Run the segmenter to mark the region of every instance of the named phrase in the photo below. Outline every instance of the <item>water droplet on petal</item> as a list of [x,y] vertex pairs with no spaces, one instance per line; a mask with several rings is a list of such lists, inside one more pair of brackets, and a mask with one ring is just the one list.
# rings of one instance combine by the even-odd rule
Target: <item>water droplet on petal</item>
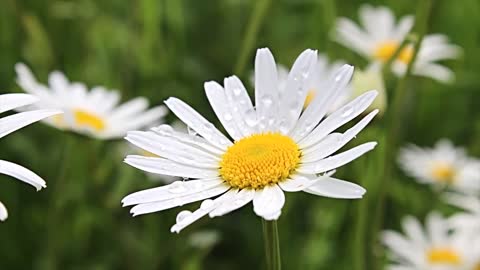
[[180,181],[176,181],[169,185],[168,190],[170,193],[179,194],[177,193],[182,193],[188,190],[187,189],[185,186],[184,182]]
[[206,210],[212,207],[214,204],[213,200],[209,199],[206,200],[205,200],[201,203],[200,207],[201,209]]
[[273,100],[272,96],[268,95],[264,95],[261,99],[261,101],[265,107],[269,107],[273,104]]
[[192,214],[192,212],[188,210],[184,210],[182,211],[177,214],[176,221],[178,223],[182,223],[182,221],[186,221],[184,220]]
[[226,121],[228,121],[232,120],[233,116],[229,113],[225,113],[223,116]]
[[342,113],[341,117],[346,117],[350,116],[353,112],[353,108],[350,106],[348,106],[344,108]]
[[233,92],[235,96],[239,96],[241,94],[242,90],[239,88],[235,88],[234,87]]
[[245,121],[248,126],[253,127],[257,125],[257,121],[256,114],[254,110],[249,110],[245,112]]

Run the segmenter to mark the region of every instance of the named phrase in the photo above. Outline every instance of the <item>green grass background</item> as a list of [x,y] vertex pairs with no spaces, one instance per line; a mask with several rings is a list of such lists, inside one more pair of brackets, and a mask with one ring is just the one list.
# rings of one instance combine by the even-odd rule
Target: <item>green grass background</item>
[[[333,59],[343,59],[361,69],[367,65],[360,57],[331,40],[331,28],[336,15],[357,18],[357,8],[366,1],[302,0],[229,0],[223,1],[147,0],[130,1],[110,0],[95,1],[91,0],[66,1],[50,0],[2,0],[0,11],[0,93],[21,91],[15,83],[14,64],[20,61],[27,63],[42,82],[46,82],[47,74],[55,68],[64,71],[70,79],[121,90],[124,100],[140,95],[148,97],[152,104],[161,104],[168,96],[176,96],[186,101],[212,121],[217,121],[203,92],[203,82],[209,80],[223,81],[223,77],[236,73],[246,82],[253,67],[255,48],[270,47],[278,62],[289,65],[302,50],[312,48],[327,53]],[[264,254],[260,220],[248,206],[227,216],[211,220],[205,217],[178,235],[168,232],[179,209],[133,218],[120,205],[121,198],[131,192],[156,185],[141,172],[122,163],[124,141],[103,142],[59,131],[38,123],[0,140],[1,158],[27,166],[47,180],[48,188],[37,193],[30,187],[1,175],[0,197],[11,213],[7,222],[0,224],[0,269],[77,269],[88,270],[117,269],[264,269]],[[340,177],[360,183],[368,188],[367,196],[361,201],[334,200],[301,193],[287,194],[287,202],[279,222],[283,269],[373,270],[375,258],[382,260],[383,248],[376,242],[372,224],[375,217],[385,145],[385,118],[377,118],[350,146],[369,140],[380,141],[378,149],[337,171]],[[446,62],[457,74],[456,83],[445,85],[423,78],[411,78],[407,86],[411,91],[405,103],[401,140],[429,146],[442,137],[449,138],[459,145],[465,146],[472,155],[480,156],[480,3],[476,0],[435,0],[428,27],[430,33],[443,33],[463,48],[463,58]],[[453,210],[439,201],[438,194],[418,184],[396,169],[388,183],[383,225],[388,228],[398,229],[402,217],[409,214],[422,218],[434,208],[450,214]],[[207,230],[217,231],[221,241],[208,248],[191,247],[189,240],[193,234]],[[367,1],[375,5],[388,5],[397,15],[414,14],[420,1],[392,1]],[[258,20],[258,33],[247,36],[247,29],[252,20]],[[387,87],[390,94],[394,90],[397,80],[389,77]],[[182,207],[195,210],[198,203]],[[263,14],[254,16],[259,9],[265,9]],[[175,118],[169,115],[166,121],[170,122]]]

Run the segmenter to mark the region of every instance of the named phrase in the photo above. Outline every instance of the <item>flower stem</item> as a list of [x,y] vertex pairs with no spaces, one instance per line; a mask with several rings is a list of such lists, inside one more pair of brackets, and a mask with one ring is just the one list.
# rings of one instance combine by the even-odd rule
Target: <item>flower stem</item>
[[[380,184],[378,196],[377,207],[375,214],[373,226],[373,233],[372,246],[377,246],[378,242],[378,236],[383,226],[384,210],[388,186],[393,176],[393,166],[400,139],[400,133],[404,116],[403,108],[406,100],[410,93],[411,88],[407,87],[408,80],[413,70],[415,61],[417,57],[423,38],[426,32],[429,18],[433,2],[433,0],[420,1],[420,6],[417,11],[416,18],[415,32],[417,33],[416,38],[414,38],[414,45],[412,58],[403,77],[399,81],[397,87],[393,94],[392,104],[388,112],[387,122],[386,145],[382,176],[379,182]],[[381,249],[378,247],[377,254],[378,258],[375,269],[381,269],[382,259]]]
[[255,4],[252,16],[249,22],[245,36],[242,43],[240,54],[234,69],[235,74],[241,76],[244,71],[246,65],[251,52],[256,40],[257,35],[259,31],[261,24],[268,8],[270,6],[271,0],[259,0],[254,2]]
[[281,270],[281,264],[280,249],[277,224],[277,220],[269,221],[262,219],[263,232],[264,238],[265,250],[267,265],[267,270]]

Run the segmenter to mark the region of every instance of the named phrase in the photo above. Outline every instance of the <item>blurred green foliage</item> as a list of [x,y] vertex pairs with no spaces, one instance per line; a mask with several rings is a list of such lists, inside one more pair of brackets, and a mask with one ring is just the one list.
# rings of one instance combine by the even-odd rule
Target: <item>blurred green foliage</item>
[[[27,62],[43,82],[50,70],[61,69],[73,80],[84,81],[90,86],[101,84],[122,91],[124,100],[139,95],[148,97],[153,104],[159,104],[169,96],[177,96],[185,100],[212,121],[216,120],[203,93],[203,81],[220,80],[233,73],[241,54],[245,54],[247,66],[239,75],[246,83],[252,68],[255,48],[267,46],[272,50],[278,62],[289,65],[304,48],[313,48],[326,53],[333,59],[342,59],[361,68],[367,63],[349,50],[331,41],[331,28],[336,15],[357,18],[357,9],[364,1],[305,0],[257,1],[228,0],[222,1],[146,0],[131,1],[2,0],[0,11],[0,93],[19,91],[15,83],[14,64],[20,61]],[[61,132],[40,124],[35,124],[0,141],[1,158],[25,165],[46,179],[49,187],[37,194],[29,187],[1,175],[0,197],[9,209],[10,218],[0,226],[0,269],[80,269],[84,270],[119,269],[263,269],[264,262],[260,220],[248,206],[227,216],[212,220],[204,218],[177,236],[169,232],[179,208],[133,219],[120,205],[121,198],[130,192],[159,185],[148,180],[143,173],[122,163],[125,154],[123,141],[103,142]],[[288,194],[285,208],[279,222],[280,237],[284,269],[370,269],[372,260],[381,247],[372,241],[374,233],[371,228],[377,196],[384,148],[384,119],[379,118],[352,143],[356,144],[370,140],[380,141],[380,145],[375,151],[339,170],[339,177],[358,182],[367,188],[368,194],[361,202],[321,198],[305,194]],[[442,85],[425,78],[413,78],[407,87],[414,88],[404,109],[406,114],[401,139],[423,145],[431,145],[439,138],[446,137],[468,148],[469,153],[480,156],[480,3],[476,0],[449,1],[436,0],[428,31],[444,33],[464,49],[464,58],[446,63],[456,71],[457,81],[450,85]],[[407,214],[422,217],[434,207],[450,211],[428,187],[419,185],[396,170],[395,177],[389,183],[384,222],[386,227],[398,229],[400,219]],[[194,247],[189,240],[194,234],[208,229],[218,231],[221,240],[212,247]],[[387,5],[398,15],[415,13],[417,1],[372,1],[368,3]],[[251,36],[251,49],[245,41],[246,32],[255,12],[263,4],[264,11],[258,15],[258,34]],[[388,78],[388,91],[395,89],[396,79]],[[193,204],[183,207],[192,210],[199,205]]]

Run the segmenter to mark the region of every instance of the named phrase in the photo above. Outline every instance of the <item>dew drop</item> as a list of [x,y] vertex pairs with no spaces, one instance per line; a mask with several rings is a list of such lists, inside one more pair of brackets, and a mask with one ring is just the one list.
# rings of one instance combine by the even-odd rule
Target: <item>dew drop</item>
[[206,200],[205,200],[201,203],[200,207],[201,209],[206,210],[212,207],[214,204],[213,200],[209,199]]
[[353,112],[353,108],[350,106],[348,106],[344,108],[342,113],[341,117],[346,117],[350,116]]
[[257,123],[256,114],[254,110],[247,110],[245,114],[245,121],[248,126],[253,127],[257,125]]
[[264,95],[261,99],[262,104],[266,107],[270,107],[273,103],[273,98],[269,95]]
[[182,211],[177,214],[176,221],[178,223],[182,223],[182,221],[186,221],[184,220],[192,214],[192,212],[188,210],[184,210]]
[[180,181],[176,181],[169,185],[168,190],[171,193],[177,194],[182,193],[188,190],[187,189],[185,186],[184,182]]
[[235,88],[234,87],[233,92],[235,96],[239,96],[241,94],[242,90],[239,88]]
[[[228,121],[232,120],[233,116],[229,113],[225,113],[223,116],[226,121]],[[238,110],[236,107],[234,108]]]

